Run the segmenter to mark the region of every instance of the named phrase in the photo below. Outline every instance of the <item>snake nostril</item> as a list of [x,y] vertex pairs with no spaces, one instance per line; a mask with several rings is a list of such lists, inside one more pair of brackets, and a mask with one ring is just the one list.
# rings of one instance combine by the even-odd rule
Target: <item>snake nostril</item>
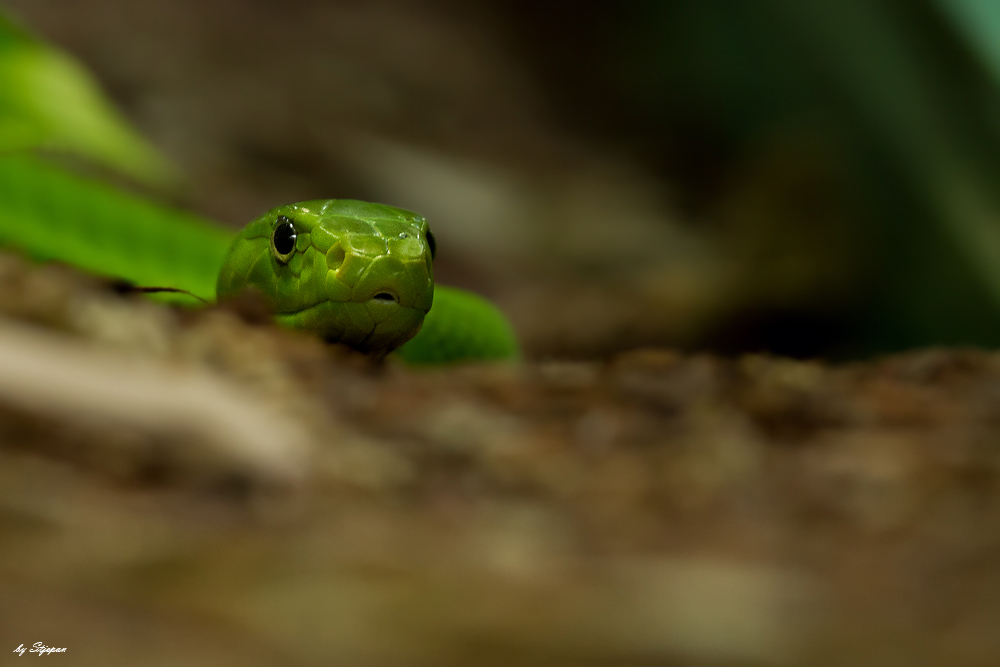
[[386,292],[382,292],[374,295],[373,299],[377,300],[390,301],[394,301],[398,300],[391,294]]

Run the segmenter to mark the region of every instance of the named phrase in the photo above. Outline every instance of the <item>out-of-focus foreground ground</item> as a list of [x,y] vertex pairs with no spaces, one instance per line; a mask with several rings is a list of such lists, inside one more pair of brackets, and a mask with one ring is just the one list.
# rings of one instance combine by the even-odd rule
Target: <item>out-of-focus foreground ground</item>
[[418,371],[361,358],[225,310],[180,314],[139,298],[125,299],[58,267],[35,269],[6,256],[0,268],[3,312],[26,323],[0,326],[0,591],[0,632],[10,648],[39,641],[69,650],[48,658],[83,665],[465,665],[472,664],[689,665],[987,665],[1000,651],[996,624],[1000,607],[1000,454],[1000,357],[986,352],[936,350],[837,368],[759,355],[731,361],[651,349],[623,354],[607,362],[554,362]]
[[[59,1],[6,0],[25,23],[90,66],[133,121],[190,175],[181,203],[237,226],[277,203],[328,196],[372,199],[416,209],[431,219],[439,243],[438,278],[491,295],[510,314],[527,350],[526,364],[421,370],[373,362],[266,324],[251,303],[197,312],[170,310],[66,269],[0,255],[0,635],[8,652],[23,643],[68,647],[47,659],[86,665],[988,665],[1000,654],[1000,357],[984,350],[937,348],[840,366],[744,352],[847,356],[934,342],[995,344],[999,339],[988,263],[968,249],[978,217],[944,228],[921,205],[922,179],[968,173],[972,129],[910,148],[905,131],[927,138],[922,117],[897,118],[855,106],[848,88],[790,69],[758,82],[751,65],[783,53],[777,41],[749,48],[738,30],[715,45],[729,56],[688,60],[739,3],[671,3],[672,20],[622,31],[618,14],[594,4],[530,11],[530,3]],[[948,75],[966,56],[926,10],[901,15],[905,45],[943,44],[929,72],[957,88],[973,80]],[[861,51],[862,89],[885,103],[908,99],[907,77],[881,98],[878,59]],[[981,211],[970,184],[955,177],[937,192],[942,210]],[[775,99],[802,83],[795,114],[765,114],[753,94]],[[874,30],[887,15],[881,3],[845,3]],[[810,106],[814,77],[836,104]],[[792,16],[776,8],[835,5],[769,1],[769,16]],[[876,53],[898,64],[888,38]],[[863,143],[883,123],[890,139]],[[812,44],[833,19],[813,21]],[[952,171],[921,171],[921,158]],[[892,169],[913,164],[912,182]]]

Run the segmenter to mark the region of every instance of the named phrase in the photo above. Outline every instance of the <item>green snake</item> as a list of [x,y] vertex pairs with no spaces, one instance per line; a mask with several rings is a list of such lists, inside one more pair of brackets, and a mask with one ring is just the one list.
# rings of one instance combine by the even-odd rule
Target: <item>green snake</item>
[[517,359],[519,345],[505,316],[487,300],[469,292],[433,284],[434,239],[423,217],[400,208],[351,200],[319,200],[277,207],[248,224],[238,235],[221,225],[153,202],[66,168],[65,159],[84,160],[75,167],[106,169],[162,191],[174,191],[177,175],[167,161],[120,117],[87,72],[71,58],[35,38],[0,13],[0,243],[43,260],[57,260],[135,286],[155,298],[193,305],[229,298],[249,288],[262,294],[279,323],[313,332],[326,340],[381,357],[393,351],[411,363],[439,363],[483,359]]
[[139,286],[177,290],[172,299],[181,301],[225,299],[251,288],[262,294],[280,324],[313,332],[326,340],[381,357],[393,351],[410,363],[446,363],[467,360],[512,360],[520,356],[517,340],[508,321],[492,303],[472,293],[434,284],[433,271],[436,243],[426,220],[418,214],[390,206],[353,200],[319,200],[286,205],[271,210],[246,225],[235,237],[227,228],[192,215],[162,207],[25,154],[0,155],[0,243],[22,250],[40,260],[56,260]]

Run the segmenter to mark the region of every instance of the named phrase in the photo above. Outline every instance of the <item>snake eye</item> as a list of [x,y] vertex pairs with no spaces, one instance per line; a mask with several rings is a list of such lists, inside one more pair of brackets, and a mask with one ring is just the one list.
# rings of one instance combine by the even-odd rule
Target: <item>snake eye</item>
[[428,230],[426,234],[426,240],[431,252],[432,260],[436,258],[436,241],[434,235]]
[[272,247],[279,260],[286,261],[295,248],[297,236],[297,232],[290,218],[283,216],[278,216],[276,225],[272,234]]

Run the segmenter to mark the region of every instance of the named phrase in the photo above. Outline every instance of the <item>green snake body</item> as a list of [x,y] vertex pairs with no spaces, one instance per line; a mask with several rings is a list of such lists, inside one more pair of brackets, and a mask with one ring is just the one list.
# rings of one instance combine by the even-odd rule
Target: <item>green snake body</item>
[[[231,231],[201,218],[165,208],[62,169],[29,154],[0,155],[0,243],[20,249],[38,259],[60,261],[141,286],[174,288],[208,301],[231,296],[248,287],[261,291],[281,324],[314,332],[328,341],[343,343],[362,351],[382,355],[397,348],[400,356],[411,363],[444,363],[473,359],[516,359],[519,355],[518,343],[507,320],[490,302],[469,292],[433,284],[433,241],[426,221],[418,214],[388,206],[351,200],[320,200],[288,205],[271,210],[247,225],[234,239]],[[196,300],[180,293],[172,299],[193,304]]]

